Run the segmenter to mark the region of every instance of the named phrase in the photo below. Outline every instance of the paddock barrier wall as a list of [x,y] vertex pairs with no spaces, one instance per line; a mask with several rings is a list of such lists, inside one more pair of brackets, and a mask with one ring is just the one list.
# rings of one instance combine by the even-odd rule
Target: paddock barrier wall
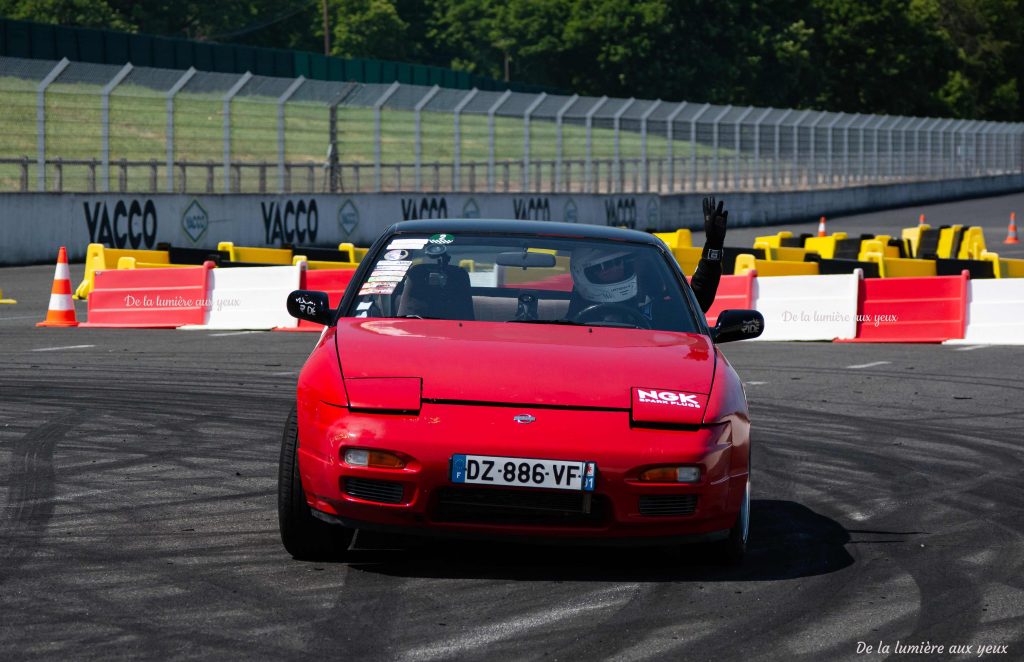
[[[702,226],[701,194],[659,195],[650,194],[622,195],[578,194],[522,195],[507,193],[412,194],[392,193],[369,194],[235,195],[0,193],[0,266],[51,263],[58,247],[66,244],[71,262],[82,262],[88,243],[102,243],[115,248],[152,249],[162,242],[185,247],[215,249],[222,240],[250,246],[278,246],[283,243],[330,245],[349,242],[366,247],[388,226],[397,221],[427,218],[507,218],[585,223],[662,231]],[[1024,174],[791,192],[737,192],[727,194],[731,227],[773,225],[878,209],[997,194],[1024,189]]]

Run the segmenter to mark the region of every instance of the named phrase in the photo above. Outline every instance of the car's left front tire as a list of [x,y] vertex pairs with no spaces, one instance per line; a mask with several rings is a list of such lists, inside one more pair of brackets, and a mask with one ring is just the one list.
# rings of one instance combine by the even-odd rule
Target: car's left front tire
[[354,530],[315,519],[307,502],[300,478],[297,453],[298,444],[297,412],[294,407],[290,412],[284,428],[279,465],[278,502],[279,525],[283,546],[295,558],[301,560],[330,560],[340,558],[350,545],[354,535]]

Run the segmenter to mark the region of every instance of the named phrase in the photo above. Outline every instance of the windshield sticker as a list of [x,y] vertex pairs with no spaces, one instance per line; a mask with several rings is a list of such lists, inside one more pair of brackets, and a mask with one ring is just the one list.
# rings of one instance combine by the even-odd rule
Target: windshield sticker
[[404,277],[401,275],[372,275],[368,278],[367,283],[377,283],[381,282],[388,283],[397,283],[402,281]]
[[409,252],[407,250],[400,249],[396,250],[391,250],[385,253],[384,259],[388,261],[395,261],[404,260],[409,256]]
[[384,294],[384,295],[393,293],[397,284],[393,283],[369,283],[363,285],[363,286],[359,293],[359,296]]
[[422,249],[426,244],[428,240],[421,238],[417,238],[415,239],[395,239],[387,246],[387,250],[402,249]]
[[638,389],[637,391],[639,402],[646,403],[659,404],[692,408],[701,408],[697,395],[680,392]]
[[391,271],[404,272],[408,270],[411,265],[408,263],[379,263],[373,266],[375,271]]
[[429,239],[429,243],[434,244],[440,244],[445,245],[454,243],[455,237],[450,234],[434,234]]
[[357,311],[363,311],[367,310],[373,305],[372,302],[366,301],[368,302],[363,302],[357,305]]

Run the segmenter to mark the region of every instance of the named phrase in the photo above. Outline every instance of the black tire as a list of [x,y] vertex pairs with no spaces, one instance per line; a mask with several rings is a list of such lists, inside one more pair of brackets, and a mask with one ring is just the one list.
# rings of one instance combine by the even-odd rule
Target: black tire
[[750,501],[751,484],[749,474],[745,486],[745,495],[736,522],[730,530],[728,538],[718,543],[717,556],[724,565],[739,565],[745,557],[749,535]]
[[283,546],[294,558],[302,560],[328,560],[339,559],[351,543],[354,533],[353,529],[326,523],[314,517],[306,500],[300,478],[297,457],[298,444],[297,411],[293,406],[284,427],[279,465],[278,498],[279,525]]

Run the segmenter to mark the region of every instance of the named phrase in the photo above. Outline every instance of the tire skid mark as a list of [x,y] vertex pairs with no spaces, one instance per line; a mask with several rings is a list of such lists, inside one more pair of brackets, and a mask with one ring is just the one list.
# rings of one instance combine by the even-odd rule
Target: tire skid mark
[[53,456],[56,445],[74,425],[74,414],[68,413],[23,435],[12,446],[8,479],[9,485],[7,503],[0,521],[0,584],[16,572],[32,556],[39,541],[44,535],[53,513],[54,505],[55,481]]

